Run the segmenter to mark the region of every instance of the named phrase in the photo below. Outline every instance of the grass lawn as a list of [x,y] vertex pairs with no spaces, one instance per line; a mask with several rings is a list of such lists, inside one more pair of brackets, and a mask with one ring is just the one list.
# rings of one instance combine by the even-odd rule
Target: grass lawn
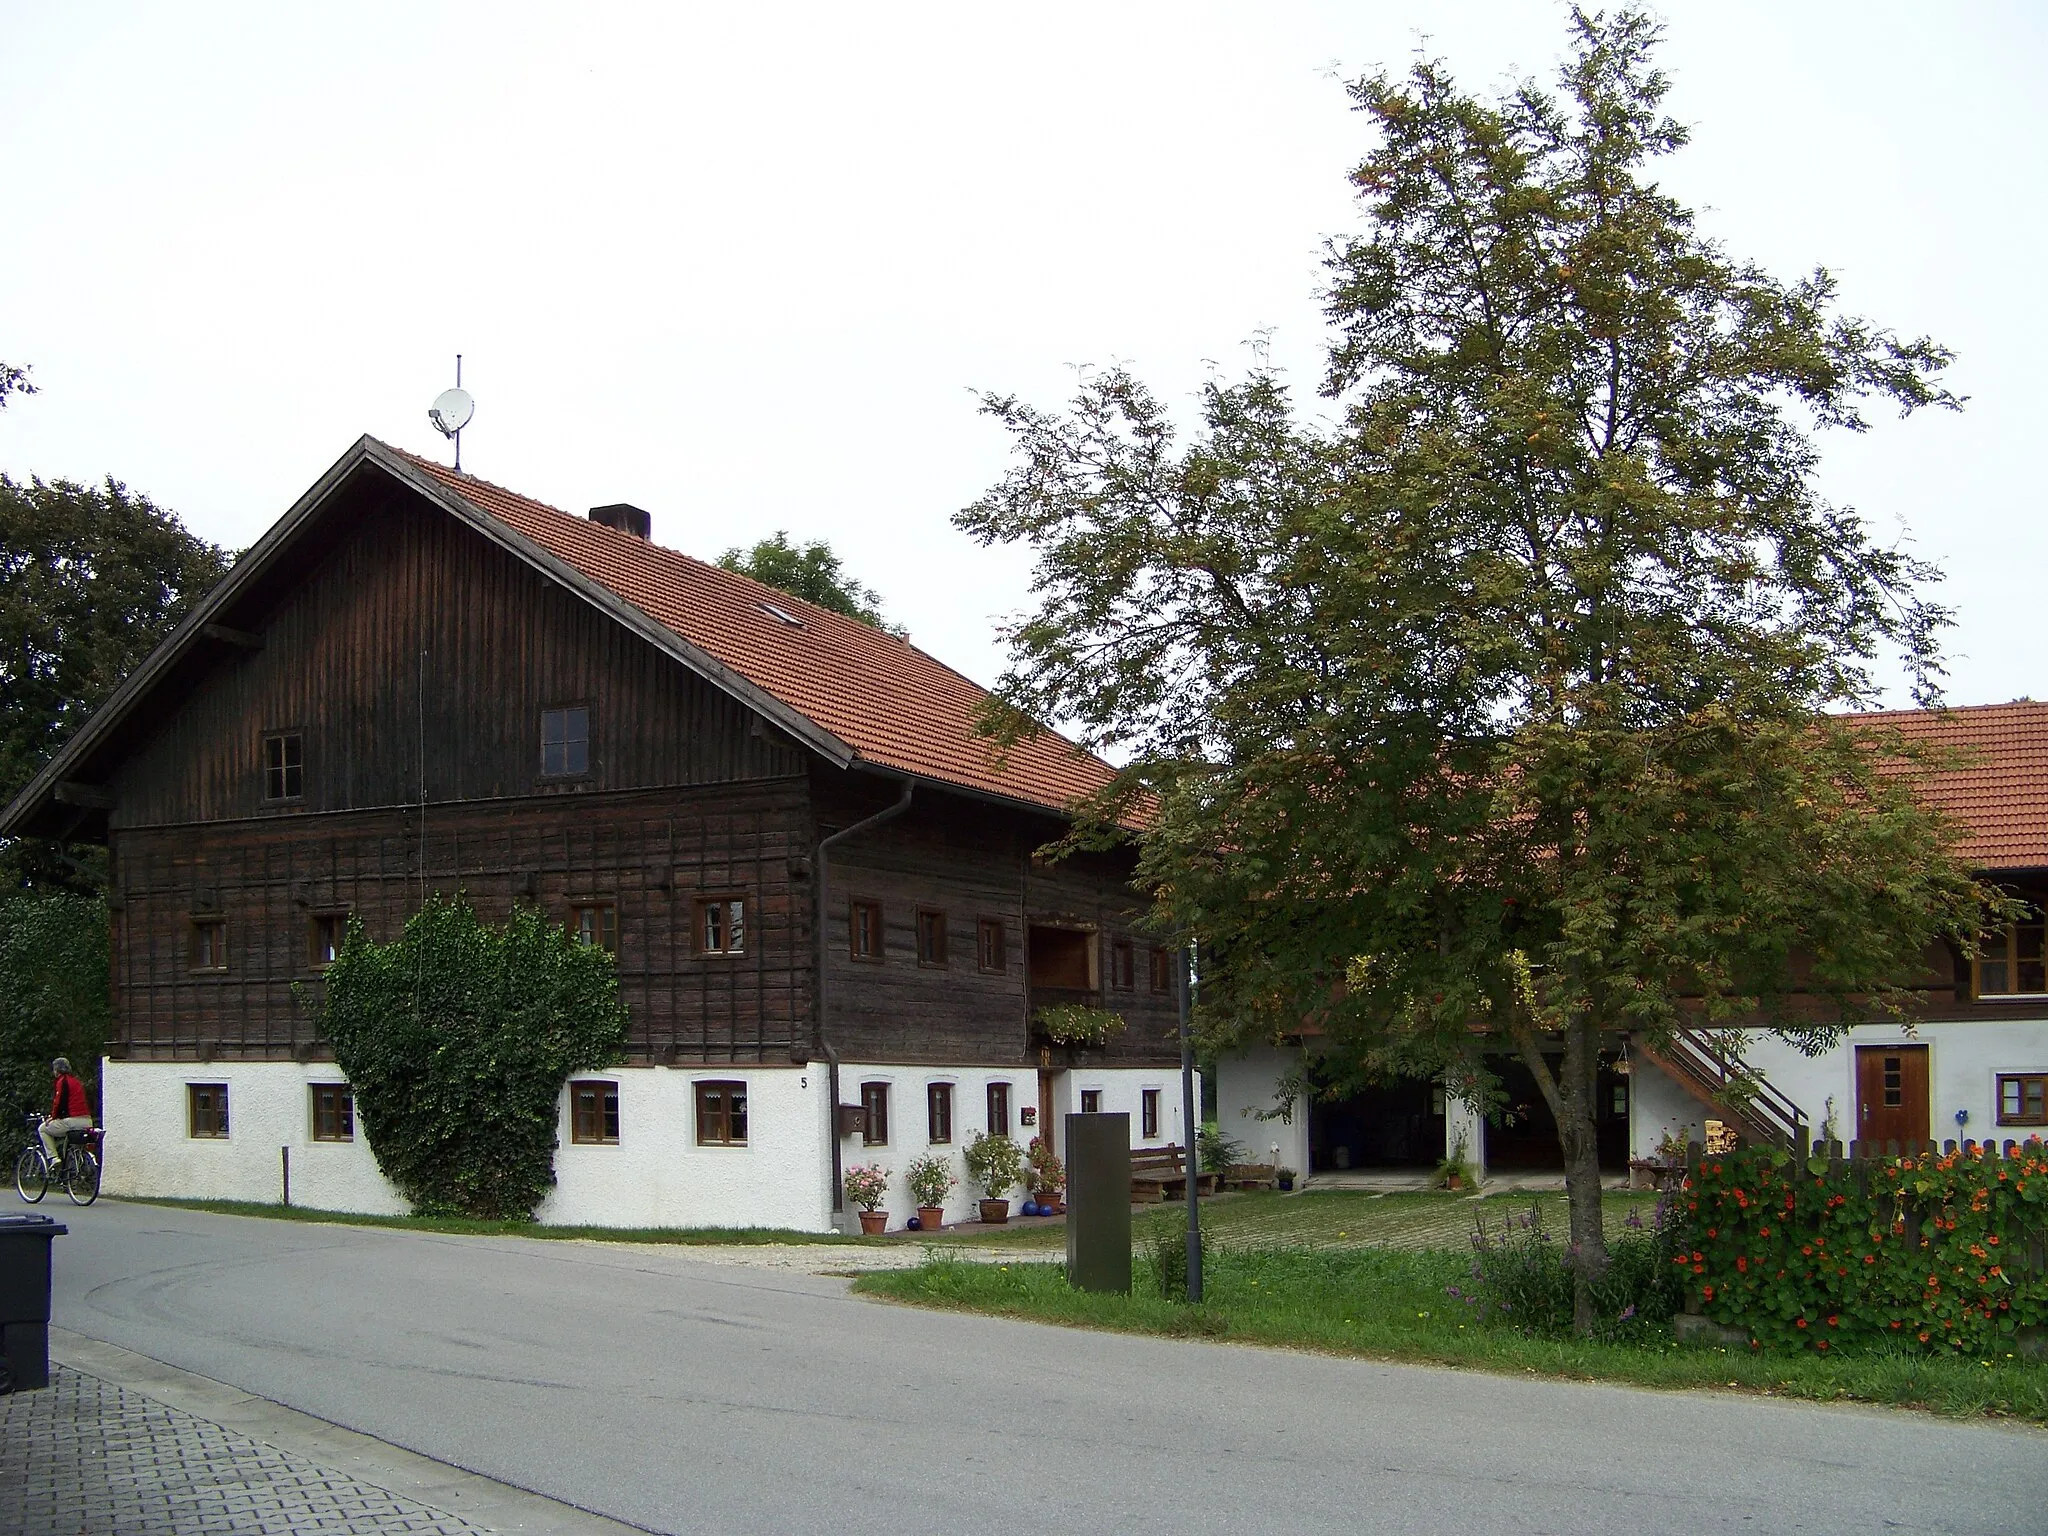
[[[1348,1224],[1342,1238],[1324,1247],[1221,1247],[1208,1255],[1204,1303],[1192,1306],[1161,1299],[1149,1261],[1140,1257],[1131,1297],[1076,1292],[1066,1285],[1060,1264],[969,1263],[939,1253],[918,1269],[863,1275],[854,1287],[863,1293],[910,1303],[1084,1327],[1289,1347],[1372,1358],[1668,1388],[1717,1388],[1816,1400],[1853,1400],[1918,1407],[1956,1416],[2009,1415],[2048,1424],[2048,1367],[2008,1358],[1987,1362],[1898,1353],[1781,1356],[1677,1345],[1664,1327],[1646,1327],[1624,1343],[1531,1338],[1479,1323],[1444,1287],[1469,1281],[1469,1259],[1457,1251],[1362,1245]],[[1427,1227],[1421,1214],[1390,1219],[1380,1236],[1404,1236]],[[1258,1232],[1259,1204],[1245,1220]]]
[[513,1221],[492,1221],[455,1217],[363,1215],[256,1202],[123,1196],[123,1202],[225,1214],[314,1223],[343,1224],[462,1235],[511,1236],[544,1239],[692,1245],[820,1244],[854,1247],[887,1245],[887,1239],[810,1233],[788,1229],[732,1228],[633,1228],[551,1225]]

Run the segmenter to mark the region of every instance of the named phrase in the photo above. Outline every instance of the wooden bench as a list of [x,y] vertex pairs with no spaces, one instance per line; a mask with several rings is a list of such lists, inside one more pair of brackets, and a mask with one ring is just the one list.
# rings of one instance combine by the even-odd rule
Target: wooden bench
[[[1131,1190],[1133,1203],[1155,1203],[1186,1198],[1187,1178],[1183,1149],[1176,1144],[1165,1147],[1134,1149],[1131,1158],[1132,1181]],[[1198,1192],[1203,1195],[1216,1194],[1219,1177],[1211,1171],[1196,1174]]]
[[1241,1164],[1230,1166],[1223,1175],[1221,1183],[1223,1189],[1239,1191],[1252,1190],[1271,1190],[1276,1186],[1277,1168],[1270,1164]]

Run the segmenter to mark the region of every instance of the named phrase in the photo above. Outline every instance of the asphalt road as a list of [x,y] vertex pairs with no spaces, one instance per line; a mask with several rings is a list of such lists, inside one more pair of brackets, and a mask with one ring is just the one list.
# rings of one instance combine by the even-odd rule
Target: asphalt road
[[906,1534],[978,1530],[1371,1533],[1937,1532],[2048,1533],[2048,1435],[2026,1429],[1709,1394],[1667,1394],[1074,1331],[895,1307],[850,1296],[843,1280],[707,1264],[678,1249],[450,1237],[221,1217],[111,1202],[60,1213],[72,1232],[57,1240],[55,1322],[415,1451],[657,1532]]

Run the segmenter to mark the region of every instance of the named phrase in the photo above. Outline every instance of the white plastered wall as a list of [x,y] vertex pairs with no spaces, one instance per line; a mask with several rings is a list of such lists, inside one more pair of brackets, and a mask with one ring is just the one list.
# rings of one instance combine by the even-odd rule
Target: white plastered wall
[[[861,1104],[863,1085],[878,1082],[890,1085],[889,1143],[884,1146],[870,1146],[858,1132],[841,1140],[842,1166],[881,1166],[890,1178],[883,1209],[889,1216],[889,1230],[899,1230],[916,1209],[901,1174],[909,1162],[929,1154],[945,1157],[958,1183],[943,1203],[947,1224],[976,1218],[980,1192],[966,1172],[961,1150],[979,1133],[987,1130],[987,1087],[992,1081],[1010,1084],[1010,1135],[1024,1148],[1045,1127],[1023,1124],[1022,1112],[1038,1103],[1038,1074],[1035,1068],[959,1068],[847,1063],[840,1068],[842,1102]],[[1052,1095],[1056,1147],[1061,1144],[1057,1129],[1065,1114],[1078,1111],[1083,1087],[1102,1091],[1101,1112],[1128,1112],[1134,1146],[1186,1143],[1182,1136],[1178,1069],[1071,1069],[1054,1077]],[[926,1085],[941,1081],[953,1085],[952,1140],[947,1146],[930,1143]],[[1141,1093],[1146,1087],[1161,1090],[1161,1134],[1142,1138]],[[1013,1212],[1029,1192],[1020,1187],[1009,1192]],[[856,1226],[852,1209],[848,1209],[842,1225]]]
[[[1817,1057],[1805,1057],[1789,1042],[1761,1034],[1751,1035],[1744,1059],[1806,1114],[1813,1139],[1820,1139],[1829,1097],[1833,1097],[1837,1134],[1842,1141],[1856,1140],[1855,1048],[1904,1044],[1925,1045],[1929,1056],[1930,1135],[1936,1140],[2020,1140],[2039,1131],[1996,1125],[1995,1080],[2000,1073],[2048,1072],[2048,1018],[2025,1018],[1923,1024],[1910,1034],[1897,1026],[1858,1026],[1837,1046]],[[1677,1130],[1697,1139],[1709,1110],[1648,1062],[1639,1062],[1633,1075],[1631,1098],[1631,1157],[1646,1157],[1666,1131]],[[1967,1121],[1958,1125],[1957,1112],[1967,1112]]]
[[[283,1148],[290,1148],[291,1199],[298,1205],[363,1214],[402,1214],[411,1209],[383,1175],[361,1130],[351,1142],[317,1142],[312,1139],[311,1085],[346,1081],[334,1064],[278,1062],[128,1062],[109,1059],[103,1062],[103,1120],[106,1130],[103,1190],[108,1194],[242,1200],[276,1204],[283,1196]],[[220,1083],[228,1089],[229,1135],[225,1138],[194,1138],[190,1134],[187,1086]]]
[[1217,1112],[1219,1129],[1246,1146],[1254,1162],[1274,1161],[1305,1176],[1308,1171],[1308,1105],[1299,1096],[1283,1107],[1279,1086],[1282,1080],[1299,1074],[1303,1062],[1299,1051],[1259,1044],[1223,1055],[1217,1063]]

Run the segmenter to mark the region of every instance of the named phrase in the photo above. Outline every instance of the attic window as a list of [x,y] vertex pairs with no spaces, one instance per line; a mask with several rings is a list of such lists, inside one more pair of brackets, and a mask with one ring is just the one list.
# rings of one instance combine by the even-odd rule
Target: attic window
[[758,604],[761,610],[788,626],[801,629],[806,627],[804,621],[775,604],[764,601]]

